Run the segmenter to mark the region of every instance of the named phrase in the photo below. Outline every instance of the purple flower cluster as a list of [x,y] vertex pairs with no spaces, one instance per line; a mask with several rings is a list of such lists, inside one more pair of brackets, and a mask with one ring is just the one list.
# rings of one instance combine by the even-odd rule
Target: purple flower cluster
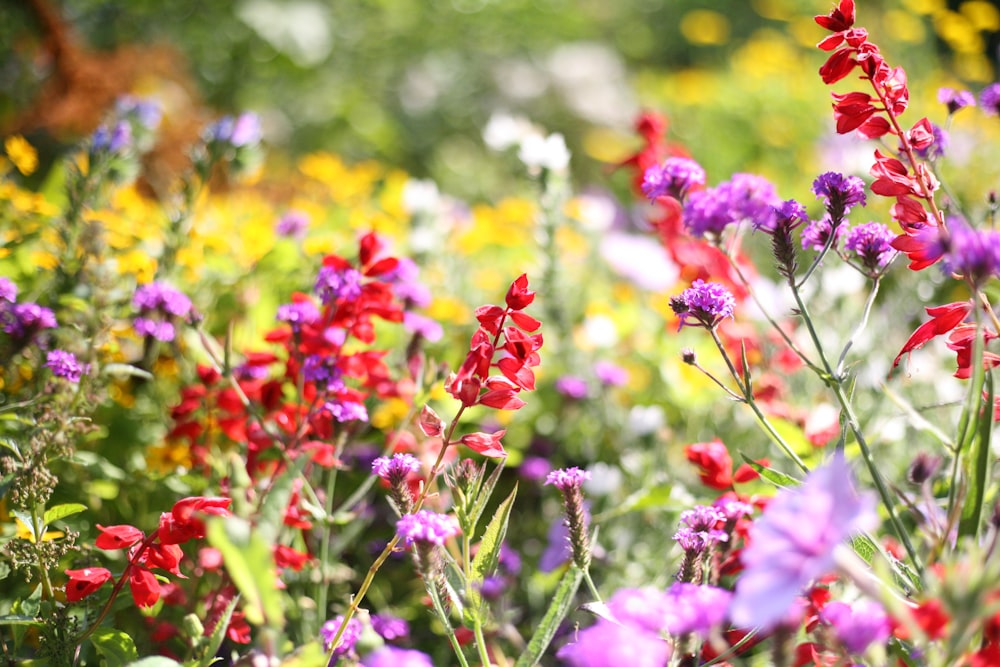
[[622,625],[601,619],[593,625],[577,633],[574,641],[563,646],[556,652],[556,657],[569,667],[620,667],[625,664],[631,667],[666,667],[672,653],[671,647],[665,640],[654,634],[630,625]]
[[990,277],[1000,276],[1000,232],[992,230],[979,230],[971,228],[963,219],[953,216],[948,219],[948,237],[940,241],[944,253],[942,266],[947,273],[960,275],[978,284]]
[[846,225],[839,225],[834,229],[831,219],[829,215],[824,215],[821,219],[810,221],[803,231],[801,237],[801,241],[803,249],[812,249],[818,252],[824,249],[832,233],[835,237],[832,244],[834,247],[847,230]]
[[565,375],[557,379],[554,386],[557,392],[566,397],[571,399],[580,400],[586,398],[588,393],[588,385],[585,379],[576,375]]
[[16,340],[23,344],[31,342],[42,330],[54,328],[58,325],[53,311],[36,303],[27,302],[14,304],[0,308],[0,320],[6,333]]
[[207,134],[209,141],[228,144],[235,148],[259,143],[262,137],[260,120],[256,113],[245,112],[236,117],[230,116],[224,116],[207,128]]
[[46,365],[56,377],[60,377],[74,383],[79,382],[83,374],[89,372],[89,364],[80,364],[75,355],[69,352],[57,349],[53,349],[47,353]]
[[336,421],[342,423],[352,421],[360,421],[367,422],[369,418],[368,412],[364,404],[353,401],[338,398],[326,401],[323,405],[323,410],[328,411]]
[[128,119],[134,119],[144,130],[155,130],[160,124],[162,117],[162,109],[158,102],[129,95],[119,97],[116,101],[115,109],[118,116]]
[[863,180],[856,176],[848,176],[835,172],[826,172],[817,177],[813,183],[812,190],[818,199],[823,199],[827,210],[831,217],[838,225],[849,213],[852,208],[857,205],[866,206],[865,184]]
[[693,236],[703,237],[709,234],[717,236],[729,225],[748,220],[757,228],[770,229],[774,223],[774,207],[781,203],[772,184],[764,178],[755,174],[736,173],[730,179],[713,188],[693,193],[685,203],[683,214],[685,227]]
[[132,127],[126,120],[120,120],[111,126],[104,124],[100,125],[93,133],[91,137],[92,150],[96,153],[122,154],[132,146]]
[[887,265],[894,255],[895,251],[890,244],[896,235],[884,224],[876,222],[871,222],[851,228],[847,233],[844,247],[848,251],[854,252],[866,268],[873,271],[880,269]]
[[979,97],[979,102],[985,113],[992,115],[996,115],[1000,114],[1000,82],[989,85],[982,90]]
[[409,636],[410,630],[408,622],[404,619],[393,616],[382,614],[374,614],[370,616],[372,629],[385,640],[390,642],[405,639]]
[[885,641],[891,634],[890,620],[884,609],[879,603],[869,599],[861,599],[852,606],[839,601],[833,601],[824,606],[820,614],[821,621],[832,626],[837,637],[847,650],[854,654],[862,654],[872,643]]
[[735,299],[726,287],[718,283],[707,283],[700,279],[696,279],[690,287],[670,300],[670,307],[680,318],[680,326],[699,326],[711,329],[718,325],[724,318],[732,317],[735,309]]
[[874,528],[878,521],[872,497],[856,493],[849,466],[842,455],[837,455],[828,464],[811,472],[800,487],[781,489],[751,529],[748,546],[742,551],[741,562],[745,568],[737,582],[730,610],[730,619],[737,627],[760,627],[766,631],[784,618],[803,589],[816,579],[835,568],[834,549],[853,532]]
[[417,650],[400,648],[392,646],[384,646],[364,656],[361,661],[362,667],[435,667],[428,655]]
[[421,510],[413,514],[406,514],[397,521],[397,533],[405,542],[407,546],[417,543],[432,545],[443,545],[447,539],[459,534],[460,530],[457,520],[454,516],[436,513],[428,510]]
[[2,302],[14,303],[16,300],[18,289],[16,285],[10,280],[4,277],[0,277],[0,311],[4,307]]
[[678,582],[671,585],[666,592],[662,624],[668,633],[677,636],[693,632],[705,639],[713,629],[721,625],[727,616],[732,593],[726,590],[712,586]]
[[393,483],[403,480],[411,473],[419,473],[421,466],[420,461],[413,455],[406,453],[395,453],[391,458],[384,456],[376,458],[372,464],[372,470],[375,475],[388,482]]
[[193,313],[192,303],[188,297],[173,287],[163,282],[153,282],[139,287],[133,296],[132,305],[139,309],[140,315],[134,319],[133,325],[137,333],[144,336],[150,336],[158,340],[166,342],[173,341],[176,334],[173,320],[190,320]]
[[291,210],[281,217],[275,227],[275,231],[279,236],[301,238],[305,233],[309,226],[309,218],[304,212],[296,210]]
[[711,506],[697,506],[680,514],[681,525],[673,537],[686,552],[702,552],[718,543],[728,541],[728,533],[716,526],[727,523],[727,516],[718,508]]
[[[352,654],[363,630],[363,624],[356,618],[352,618],[341,637],[339,645],[333,652],[329,667],[333,667],[342,656]],[[344,621],[342,614],[324,623],[320,630],[324,645],[324,650],[329,651],[336,635]]]
[[[789,230],[795,229],[802,224],[808,222],[809,220],[805,207],[799,202],[793,199],[782,202],[779,206],[775,206],[773,222],[775,227],[782,227]],[[755,229],[759,229],[770,232],[773,229],[767,229],[755,225]]]
[[953,114],[958,110],[963,108],[976,106],[976,100],[974,95],[969,91],[964,90],[958,91],[951,88],[943,87],[938,90],[938,101],[947,106],[948,114]]
[[669,196],[678,199],[683,199],[686,194],[692,187],[704,185],[706,177],[704,169],[695,161],[687,158],[671,157],[666,160],[660,165],[655,165],[645,170],[642,186],[643,193],[651,200],[661,196]]
[[342,299],[348,302],[357,300],[362,294],[361,282],[362,274],[353,268],[339,268],[331,266],[323,266],[318,273],[314,289],[319,296],[324,305],[331,305]]
[[584,482],[591,479],[591,473],[580,469],[576,467],[555,470],[549,473],[546,478],[545,484],[555,486],[564,493],[579,489]]
[[276,315],[276,320],[280,322],[285,322],[291,325],[293,331],[299,331],[303,325],[313,324],[319,320],[320,316],[318,308],[310,301],[299,301],[280,305],[277,310]]
[[337,365],[337,361],[335,357],[317,354],[312,354],[305,357],[302,366],[303,379],[308,382],[314,383],[330,392],[335,392],[343,389],[342,372]]
[[628,383],[629,377],[628,371],[620,366],[611,362],[604,360],[600,360],[594,363],[593,372],[602,385],[607,386],[622,386]]

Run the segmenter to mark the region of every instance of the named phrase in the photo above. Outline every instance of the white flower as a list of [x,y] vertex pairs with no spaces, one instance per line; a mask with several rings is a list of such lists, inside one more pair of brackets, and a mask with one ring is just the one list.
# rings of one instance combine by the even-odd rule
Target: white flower
[[562,134],[555,133],[543,138],[540,134],[531,134],[522,140],[518,156],[521,161],[530,168],[538,169],[543,168],[552,171],[560,171],[565,170],[569,163],[570,155]]

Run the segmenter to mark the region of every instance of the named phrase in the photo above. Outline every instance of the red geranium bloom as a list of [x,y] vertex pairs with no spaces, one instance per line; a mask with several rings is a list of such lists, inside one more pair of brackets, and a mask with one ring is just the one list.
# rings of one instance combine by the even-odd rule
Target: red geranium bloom
[[105,582],[112,578],[111,572],[105,568],[85,568],[74,570],[66,570],[65,573],[70,579],[66,586],[66,599],[70,602],[76,602],[90,595],[100,588]]

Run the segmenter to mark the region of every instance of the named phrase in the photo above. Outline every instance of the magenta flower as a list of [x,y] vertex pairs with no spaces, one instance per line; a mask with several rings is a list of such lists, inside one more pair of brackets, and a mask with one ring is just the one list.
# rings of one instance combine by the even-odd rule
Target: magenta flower
[[951,88],[943,87],[938,90],[938,101],[947,106],[949,114],[953,114],[958,110],[962,108],[976,106],[976,100],[974,95],[969,91],[965,90],[957,91]]
[[986,114],[993,115],[1000,113],[1000,82],[991,84],[982,90],[979,99],[980,105]]
[[621,625],[605,620],[599,620],[596,624],[577,633],[574,642],[564,645],[558,650],[556,657],[570,667],[665,667],[671,655],[670,645],[657,635],[630,625]]
[[0,320],[3,326],[3,330],[12,337],[24,343],[31,341],[44,329],[52,329],[58,325],[53,311],[36,303],[26,302],[6,307]]
[[662,621],[668,633],[677,636],[695,632],[704,638],[725,620],[732,595],[729,591],[713,586],[679,582],[671,585],[666,592],[665,613]]
[[685,203],[683,214],[685,227],[694,236],[719,235],[727,226],[748,220],[757,228],[771,228],[774,223],[774,207],[781,204],[773,185],[762,177],[751,174],[737,173],[728,181],[721,183],[717,187],[692,193]]
[[885,267],[895,254],[895,250],[891,247],[890,243],[896,236],[886,225],[876,222],[872,222],[851,228],[847,233],[844,248],[848,251],[855,253],[864,266],[871,271],[875,271]]
[[45,365],[49,368],[56,377],[61,377],[71,382],[78,383],[83,374],[89,372],[89,364],[80,364],[76,357],[72,353],[57,349],[47,352],[47,360]]
[[568,493],[579,490],[584,482],[591,479],[591,473],[575,467],[570,468],[560,469],[550,472],[547,476],[545,484],[547,485],[552,484],[565,493]]
[[13,304],[16,300],[18,290],[17,286],[9,279],[4,277],[0,277],[0,302],[5,301]]
[[819,199],[823,199],[828,212],[837,225],[847,216],[852,208],[857,205],[866,206],[865,184],[863,180],[856,176],[847,176],[834,172],[826,172],[815,179],[812,190]]
[[[337,647],[333,652],[333,656],[329,664],[331,667],[336,664],[341,656],[352,654],[363,630],[361,622],[356,618],[351,618],[343,634]],[[343,615],[339,615],[334,618],[325,622],[321,628],[320,632],[324,642],[324,650],[328,651],[332,648],[332,643],[344,620]]]
[[294,331],[299,331],[303,325],[315,324],[320,319],[320,314],[318,308],[310,301],[300,301],[280,305],[277,310],[276,315],[276,321],[289,323]]
[[399,648],[391,646],[384,646],[364,656],[360,662],[363,667],[434,667],[429,656],[422,652],[416,650]]
[[687,158],[672,157],[664,161],[662,165],[655,165],[645,170],[642,186],[643,193],[651,200],[661,196],[670,196],[681,200],[692,187],[704,185],[706,177],[704,169],[695,161]]
[[880,604],[870,599],[861,599],[852,606],[838,601],[828,603],[820,613],[820,619],[832,626],[838,638],[851,653],[862,654],[872,643],[885,641],[891,633],[890,619]]
[[744,569],[737,582],[730,612],[731,621],[737,626],[770,629],[783,618],[803,589],[816,579],[834,569],[834,549],[854,532],[874,528],[878,521],[873,499],[869,494],[859,495],[855,490],[849,466],[841,455],[837,455],[827,465],[813,471],[799,487],[781,489],[751,529],[748,546],[742,551],[741,559]]
[[396,453],[391,458],[384,456],[376,458],[372,464],[372,468],[373,474],[391,483],[397,483],[405,478],[411,473],[416,473],[420,471],[421,465],[419,460],[413,455],[406,453]]
[[810,221],[802,232],[801,241],[803,249],[812,249],[818,252],[822,250],[826,246],[831,234],[835,234],[837,238],[832,245],[836,246],[837,241],[845,233],[847,229],[845,225],[838,225],[834,228],[829,215],[825,215],[817,220]]
[[339,269],[332,266],[323,266],[318,273],[315,290],[324,304],[329,305],[334,304],[341,299],[348,302],[352,302],[358,299],[362,293],[361,281],[362,277],[361,273],[354,269],[350,268]]
[[580,376],[572,375],[564,375],[556,380],[555,384],[555,388],[557,392],[568,398],[578,400],[586,398],[588,391],[588,386],[586,380]]
[[735,309],[735,299],[726,287],[718,283],[707,283],[699,278],[692,283],[691,287],[671,299],[669,304],[671,308],[680,318],[680,326],[698,326],[710,329],[715,328],[725,317],[732,317]]
[[304,236],[309,226],[309,219],[306,213],[296,210],[290,210],[285,215],[280,218],[275,227],[275,231],[279,236],[300,238]]
[[460,532],[458,523],[454,516],[436,513],[428,510],[420,510],[418,513],[405,515],[397,521],[397,533],[405,542],[407,546],[417,543],[443,545],[447,539],[456,535]]

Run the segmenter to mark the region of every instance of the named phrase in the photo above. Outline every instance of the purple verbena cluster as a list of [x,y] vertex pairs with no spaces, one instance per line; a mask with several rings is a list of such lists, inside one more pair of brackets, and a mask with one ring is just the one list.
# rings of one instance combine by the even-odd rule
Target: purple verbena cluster
[[871,222],[853,227],[847,232],[844,246],[847,251],[855,253],[858,258],[867,269],[875,271],[885,267],[895,254],[895,251],[890,244],[896,235],[886,225],[876,222]]
[[164,282],[154,282],[138,287],[132,299],[133,306],[139,310],[139,314],[132,323],[137,333],[165,342],[173,341],[176,335],[174,321],[191,321],[194,312],[191,300],[186,295]]
[[335,304],[339,300],[350,302],[359,298],[362,293],[361,281],[363,276],[354,268],[339,268],[331,266],[323,266],[318,273],[315,285],[315,291],[325,306]]
[[421,510],[413,514],[406,514],[397,521],[397,533],[404,541],[407,546],[419,543],[430,545],[443,545],[447,540],[460,532],[458,522],[454,516],[438,513],[428,510]]
[[777,196],[774,186],[764,178],[753,174],[737,173],[728,181],[721,183],[716,187],[692,193],[685,203],[683,212],[685,228],[695,237],[710,235],[718,236],[727,226],[748,220],[757,228],[770,229],[774,222],[774,207],[780,205],[781,201]]
[[63,350],[53,349],[47,353],[46,367],[50,369],[54,376],[63,378],[71,382],[75,383],[80,381],[81,377],[89,371],[89,364],[81,364],[74,354]]
[[695,161],[687,158],[677,157],[667,158],[661,165],[654,165],[646,170],[643,177],[642,190],[647,197],[652,200],[662,196],[669,196],[682,200],[690,189],[705,184],[706,175],[704,169]]
[[554,485],[562,492],[567,493],[571,491],[580,489],[583,483],[591,479],[591,473],[576,467],[569,467],[571,468],[558,469],[551,472],[547,475],[545,485]]
[[733,316],[735,308],[735,299],[729,290],[724,286],[718,283],[710,283],[697,278],[690,287],[671,299],[670,306],[680,319],[680,327],[686,326],[699,326],[711,329],[718,325],[723,319]]

